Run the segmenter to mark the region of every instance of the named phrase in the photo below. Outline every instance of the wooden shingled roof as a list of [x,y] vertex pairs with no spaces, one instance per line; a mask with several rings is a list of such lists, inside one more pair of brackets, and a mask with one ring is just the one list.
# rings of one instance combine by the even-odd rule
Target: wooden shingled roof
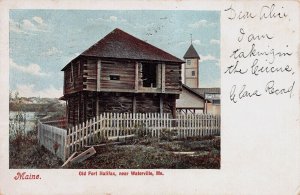
[[[115,29],[89,48],[78,56],[84,56],[104,58],[124,59],[143,60],[166,62],[185,63],[182,60],[154,46],[131,35],[117,28]],[[63,70],[67,67],[64,68]]]
[[191,88],[199,94],[204,96],[206,93],[215,94],[220,94],[221,91],[220,88],[215,88],[217,87],[213,88]]
[[198,92],[193,89],[195,88],[191,88],[184,84],[182,84],[182,87],[188,91],[192,93],[202,99],[205,100],[205,98],[203,94],[196,93]]

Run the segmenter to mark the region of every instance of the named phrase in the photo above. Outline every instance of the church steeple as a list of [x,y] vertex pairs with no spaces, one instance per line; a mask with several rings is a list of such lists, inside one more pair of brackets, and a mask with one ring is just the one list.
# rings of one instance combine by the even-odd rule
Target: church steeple
[[185,59],[190,59],[195,58],[200,59],[200,58],[197,52],[192,44],[190,46],[183,57]]
[[184,70],[185,78],[185,82],[184,82],[188,87],[193,88],[199,88],[199,63],[200,57],[194,47],[192,43],[192,37],[191,40],[191,44],[190,46],[183,57],[184,58],[186,62],[184,68],[185,66],[185,72]]

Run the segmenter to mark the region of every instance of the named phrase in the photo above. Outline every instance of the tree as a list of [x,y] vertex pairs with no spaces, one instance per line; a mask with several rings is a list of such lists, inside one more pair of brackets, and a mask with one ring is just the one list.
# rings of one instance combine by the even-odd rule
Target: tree
[[18,100],[19,98],[19,92],[17,90],[15,93],[15,100]]
[[[10,125],[12,128],[12,133],[15,137],[24,135],[25,134],[26,122],[26,114],[24,111],[23,113],[22,104],[20,100],[19,93],[17,90],[15,93],[15,102],[14,102],[16,109],[17,112],[15,113],[13,118],[10,118]],[[10,95],[12,96],[12,92]]]

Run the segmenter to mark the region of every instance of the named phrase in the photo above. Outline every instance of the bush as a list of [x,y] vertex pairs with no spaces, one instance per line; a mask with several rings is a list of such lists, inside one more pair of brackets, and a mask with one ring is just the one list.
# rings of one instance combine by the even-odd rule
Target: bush
[[166,140],[169,141],[173,140],[173,138],[178,136],[178,134],[177,130],[165,129],[164,128],[161,132],[160,137],[162,140]]

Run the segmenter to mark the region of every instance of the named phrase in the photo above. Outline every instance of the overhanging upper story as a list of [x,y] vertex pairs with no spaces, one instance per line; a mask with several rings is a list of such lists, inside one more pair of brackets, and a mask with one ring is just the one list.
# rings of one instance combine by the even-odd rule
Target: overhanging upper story
[[165,93],[180,94],[182,89],[181,82],[181,64],[149,61],[136,61],[120,59],[117,60],[113,59],[101,59],[86,57],[81,57],[72,62],[64,71],[64,95],[70,94],[81,91],[122,92],[145,93]]
[[63,68],[64,74],[64,95],[66,95],[81,91],[118,92],[143,93],[166,93],[177,94],[181,93],[182,88],[181,81],[181,66],[183,61],[160,49],[134,37],[118,29],[116,29],[74,59]]

